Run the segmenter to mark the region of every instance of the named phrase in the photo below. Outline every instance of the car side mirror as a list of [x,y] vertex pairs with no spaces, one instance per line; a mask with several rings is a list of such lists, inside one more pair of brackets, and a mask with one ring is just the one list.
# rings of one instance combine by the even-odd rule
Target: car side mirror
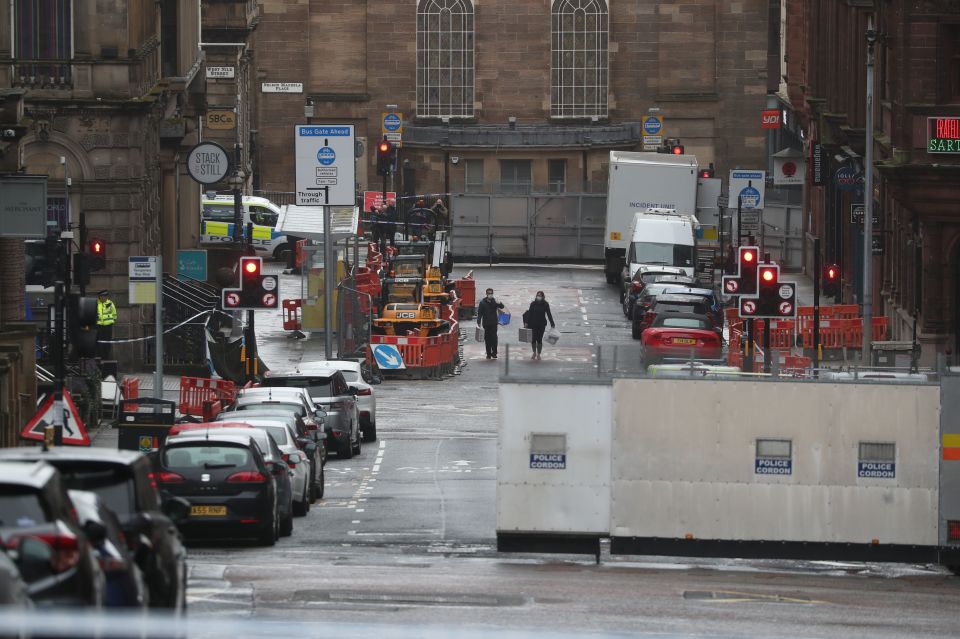
[[100,522],[92,520],[87,520],[83,525],[84,532],[93,545],[97,546],[103,543],[107,538],[108,532],[106,527]]
[[53,550],[48,544],[34,537],[25,537],[20,539],[16,549],[16,563],[24,580],[30,583],[49,576],[53,573],[52,563],[54,558]]
[[169,497],[163,500],[160,511],[176,524],[184,520],[189,516],[191,507],[190,502],[181,497]]
[[280,462],[270,462],[269,467],[271,472],[275,475],[280,475],[283,473],[287,472],[288,468],[287,463],[282,461]]
[[305,444],[304,448],[304,452],[309,456],[314,455],[318,448],[316,442],[310,441]]
[[314,411],[314,418],[320,420],[320,423],[324,423],[326,415],[325,411],[321,409],[318,409]]
[[373,377],[369,383],[372,385],[378,385],[382,384],[382,380],[383,381],[381,377],[377,376],[378,377]]

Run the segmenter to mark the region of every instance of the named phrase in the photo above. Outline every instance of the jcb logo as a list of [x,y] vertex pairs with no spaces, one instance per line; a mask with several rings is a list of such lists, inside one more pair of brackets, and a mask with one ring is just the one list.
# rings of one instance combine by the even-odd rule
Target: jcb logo
[[397,318],[400,319],[415,319],[416,317],[416,313],[412,312],[398,312],[397,314]]

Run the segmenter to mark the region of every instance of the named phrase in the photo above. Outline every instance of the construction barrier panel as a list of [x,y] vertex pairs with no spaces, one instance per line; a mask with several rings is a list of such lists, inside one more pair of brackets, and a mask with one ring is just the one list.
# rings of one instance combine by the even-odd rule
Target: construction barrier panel
[[231,405],[236,399],[236,385],[232,381],[221,379],[195,378],[183,376],[180,383],[180,395],[178,409],[181,414],[202,417],[204,413],[204,402],[219,401],[224,405]]
[[302,326],[300,314],[300,310],[302,306],[302,299],[286,299],[282,301],[283,321],[283,328],[290,331],[301,330]]

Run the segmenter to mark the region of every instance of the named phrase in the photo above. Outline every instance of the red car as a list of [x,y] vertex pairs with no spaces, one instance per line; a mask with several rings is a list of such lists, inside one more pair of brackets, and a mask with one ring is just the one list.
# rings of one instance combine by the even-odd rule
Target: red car
[[714,360],[722,358],[722,334],[706,316],[690,313],[671,313],[658,315],[649,327],[644,330],[641,339],[644,365],[655,364],[669,358],[688,360],[692,355],[695,360]]

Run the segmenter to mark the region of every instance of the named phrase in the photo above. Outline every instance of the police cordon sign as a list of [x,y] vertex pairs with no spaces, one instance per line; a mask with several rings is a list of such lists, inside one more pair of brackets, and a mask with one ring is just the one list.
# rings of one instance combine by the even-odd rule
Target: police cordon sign
[[355,144],[354,125],[296,125],[295,130],[296,185],[296,204],[302,206],[355,206]]
[[566,469],[566,455],[562,453],[530,453],[530,469],[552,469],[559,470]]

